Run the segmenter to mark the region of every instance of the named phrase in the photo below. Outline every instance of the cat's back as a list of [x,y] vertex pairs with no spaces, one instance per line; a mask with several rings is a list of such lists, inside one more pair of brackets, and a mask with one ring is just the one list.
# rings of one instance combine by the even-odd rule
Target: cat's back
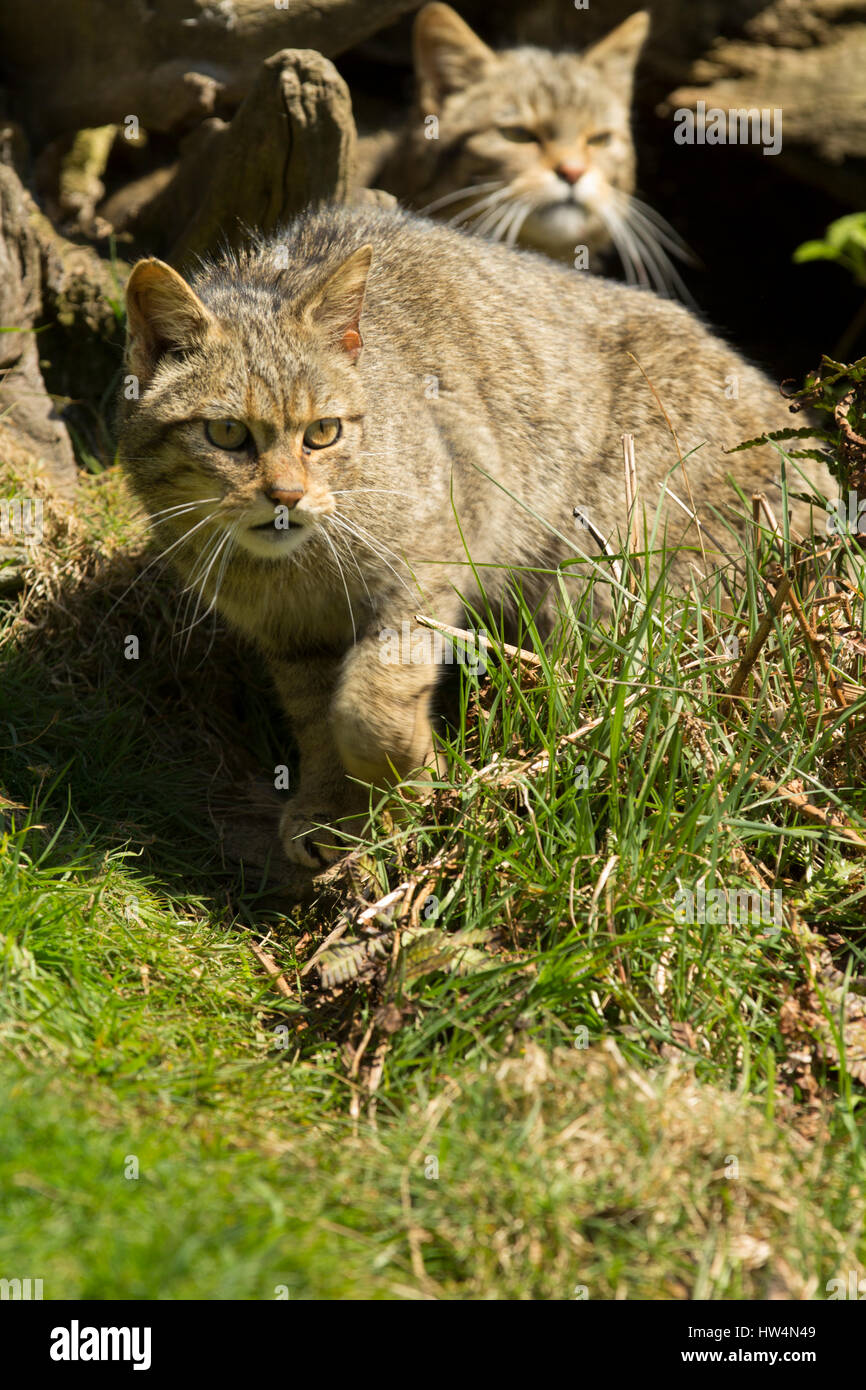
[[685,450],[711,438],[719,448],[788,422],[788,413],[771,383],[680,304],[554,262],[533,252],[505,248],[395,208],[326,206],[308,212],[248,253],[208,268],[194,286],[213,310],[231,317],[271,317],[285,336],[291,336],[291,315],[355,252],[369,243],[373,251],[361,320],[364,348],[358,364],[372,416],[382,427],[411,419],[418,448],[443,428],[467,432],[477,414],[502,442],[514,439],[514,466],[519,468],[519,449],[531,431],[556,463],[559,432],[586,457],[609,457],[624,429],[656,439],[646,459],[654,474],[666,465],[671,419]]
[[[581,379],[612,352],[624,357],[626,344],[636,344],[651,357],[668,344],[684,348],[714,340],[701,323],[679,305],[555,262],[533,252],[508,249],[395,208],[353,208],[335,204],[304,214],[241,264],[245,280],[269,282],[282,303],[302,302],[308,292],[359,248],[369,243],[374,250],[363,311],[364,338],[374,358],[386,354],[393,370],[425,371],[463,367],[481,378],[493,371],[503,378],[558,380],[565,368]],[[208,284],[197,285],[207,300]]]

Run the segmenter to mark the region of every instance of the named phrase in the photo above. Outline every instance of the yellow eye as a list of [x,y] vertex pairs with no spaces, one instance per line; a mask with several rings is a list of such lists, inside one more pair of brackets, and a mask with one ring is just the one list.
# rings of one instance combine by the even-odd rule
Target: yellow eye
[[340,438],[342,431],[341,421],[336,418],[325,418],[316,421],[309,425],[304,433],[303,442],[306,447],[312,449],[320,449],[332,445]]
[[211,420],[205,422],[205,434],[210,443],[219,449],[233,451],[241,448],[249,441],[250,433],[246,425],[237,420],[231,419]]
[[608,131],[601,131],[590,135],[587,139],[587,144],[590,145],[600,146],[608,144],[612,137],[612,132]]
[[525,127],[518,125],[498,127],[498,132],[503,138],[512,142],[525,143],[537,141],[537,137],[532,131]]

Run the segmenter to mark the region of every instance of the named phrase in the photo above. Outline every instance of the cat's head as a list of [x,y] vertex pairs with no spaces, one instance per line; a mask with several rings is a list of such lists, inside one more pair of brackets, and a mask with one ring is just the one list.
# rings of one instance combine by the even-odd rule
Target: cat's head
[[121,458],[136,492],[154,518],[161,539],[180,537],[176,558],[184,571],[221,555],[220,539],[231,536],[227,551],[274,561],[290,558],[337,510],[336,492],[351,488],[359,469],[364,395],[355,364],[362,347],[360,319],[373,248],[363,245],[300,295],[287,292],[276,258],[260,252],[245,265],[232,262],[203,274],[195,289],[170,267],[153,258],[136,264],[127,287],[128,371],[121,436]]
[[[498,53],[490,49],[449,6],[435,2],[419,12],[414,28],[414,54],[420,116],[435,116],[438,123],[424,153],[436,167],[428,186],[430,210],[450,217],[457,209],[458,223],[503,240],[522,244],[571,260],[578,245],[597,252],[610,244],[608,208],[615,213],[617,194],[631,194],[635,183],[635,158],[630,123],[634,69],[650,25],[646,11],[637,12],[583,54],[554,53],[538,48],[519,48]],[[460,189],[468,190],[464,202],[456,196]]]

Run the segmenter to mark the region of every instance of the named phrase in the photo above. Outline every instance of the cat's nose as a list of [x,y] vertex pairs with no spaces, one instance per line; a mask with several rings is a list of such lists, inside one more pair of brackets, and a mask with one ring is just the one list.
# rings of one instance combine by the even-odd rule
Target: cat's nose
[[290,510],[300,502],[304,495],[304,489],[296,483],[285,481],[278,481],[265,488],[267,498],[276,505],[284,506]]
[[583,166],[579,163],[575,161],[562,161],[556,166],[555,171],[557,175],[570,185],[574,185],[578,181],[585,171]]

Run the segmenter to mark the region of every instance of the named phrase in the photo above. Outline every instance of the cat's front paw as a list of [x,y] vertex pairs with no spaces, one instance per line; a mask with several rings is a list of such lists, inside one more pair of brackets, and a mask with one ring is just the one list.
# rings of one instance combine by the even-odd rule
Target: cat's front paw
[[323,809],[295,805],[290,803],[282,813],[279,831],[281,844],[286,857],[292,862],[314,870],[321,869],[347,853],[351,846],[330,823],[334,818],[333,813]]

